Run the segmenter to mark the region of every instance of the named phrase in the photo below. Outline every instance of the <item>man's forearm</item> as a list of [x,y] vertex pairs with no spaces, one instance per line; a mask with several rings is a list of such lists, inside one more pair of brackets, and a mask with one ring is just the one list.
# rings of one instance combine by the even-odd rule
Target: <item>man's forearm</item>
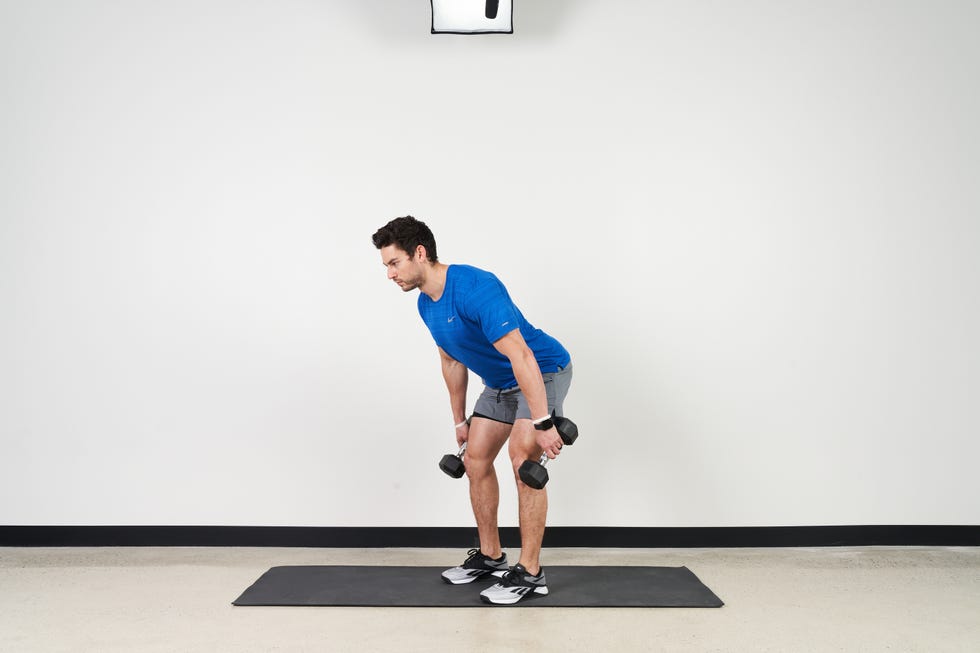
[[443,358],[442,363],[442,371],[449,393],[452,413],[455,424],[466,419],[466,401],[468,382],[468,370],[464,365],[455,360]]
[[533,419],[549,416],[546,392],[541,371],[533,354],[528,348],[518,357],[512,361],[512,368],[519,387],[526,400]]

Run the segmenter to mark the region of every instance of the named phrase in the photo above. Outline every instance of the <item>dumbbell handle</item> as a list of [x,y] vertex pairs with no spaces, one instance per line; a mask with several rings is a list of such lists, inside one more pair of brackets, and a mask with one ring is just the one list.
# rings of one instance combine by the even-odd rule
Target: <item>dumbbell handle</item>
[[461,458],[464,456],[468,443],[469,442],[464,442],[461,446],[457,454],[457,457]]

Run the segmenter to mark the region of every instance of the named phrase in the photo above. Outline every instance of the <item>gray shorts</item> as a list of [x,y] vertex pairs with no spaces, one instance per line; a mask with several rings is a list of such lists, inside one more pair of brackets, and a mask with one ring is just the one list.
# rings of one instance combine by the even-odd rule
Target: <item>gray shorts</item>
[[[503,390],[485,387],[474,405],[473,416],[486,418],[503,423],[513,424],[516,419],[535,419],[544,415],[532,415],[523,394],[518,387]],[[566,368],[559,368],[558,372],[542,374],[547,397],[549,414],[563,416],[563,402],[569,390],[572,378],[572,366],[570,363]]]

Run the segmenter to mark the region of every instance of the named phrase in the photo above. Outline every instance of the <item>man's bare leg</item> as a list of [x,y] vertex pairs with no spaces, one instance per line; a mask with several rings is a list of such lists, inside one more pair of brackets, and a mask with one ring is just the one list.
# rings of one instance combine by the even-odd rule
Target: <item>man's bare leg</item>
[[540,571],[540,553],[546,522],[548,499],[546,489],[537,490],[529,487],[519,478],[518,469],[527,460],[538,460],[542,452],[536,441],[536,433],[530,419],[517,419],[510,434],[509,450],[518,490],[520,530],[522,546],[520,562],[531,575],[538,575]]
[[464,458],[465,465],[470,484],[470,497],[479,535],[481,553],[495,559],[502,555],[498,524],[499,484],[493,463],[510,433],[511,425],[479,417],[473,417],[469,429],[468,443]]

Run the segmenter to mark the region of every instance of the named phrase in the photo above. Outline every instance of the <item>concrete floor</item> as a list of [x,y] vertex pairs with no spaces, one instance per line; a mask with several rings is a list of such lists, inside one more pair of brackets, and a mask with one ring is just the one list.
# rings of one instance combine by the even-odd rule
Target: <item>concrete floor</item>
[[311,564],[455,565],[466,551],[434,549],[105,548],[26,549],[0,548],[0,652],[83,652],[418,651],[554,651],[587,653],[646,651],[956,651],[980,651],[980,548],[872,548],[802,549],[552,549],[545,552],[544,564],[687,566],[727,604],[722,609],[479,609],[273,608],[233,607],[230,602],[271,566]]

